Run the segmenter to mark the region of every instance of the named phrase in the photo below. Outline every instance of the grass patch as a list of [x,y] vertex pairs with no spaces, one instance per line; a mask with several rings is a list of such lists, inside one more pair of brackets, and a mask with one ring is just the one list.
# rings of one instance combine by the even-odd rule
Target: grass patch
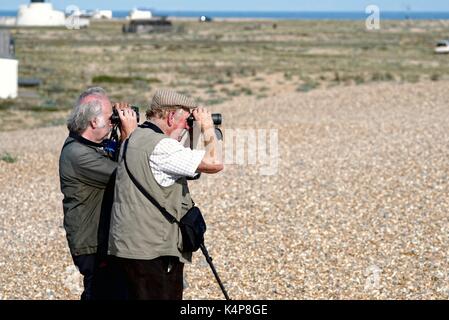
[[45,122],[44,127],[49,127],[56,126],[65,125],[67,120],[66,119],[65,117],[61,117],[61,118],[52,119],[48,121]]
[[253,90],[252,92],[251,88],[245,87],[241,89],[242,93],[246,95],[250,95],[249,96],[253,94]]
[[233,82],[232,78],[230,79],[223,79],[221,78],[219,79],[214,83],[218,85],[232,84]]
[[438,74],[432,74],[430,78],[432,81],[439,81],[440,79],[440,75]]
[[18,158],[15,156],[14,156],[7,152],[5,152],[1,155],[0,160],[8,163],[13,163],[17,162]]
[[42,104],[37,106],[35,105],[27,107],[24,108],[27,110],[28,110],[36,112],[51,112],[60,111],[60,108],[59,108],[54,100],[47,100]]
[[220,98],[212,98],[214,99],[210,99],[206,101],[206,105],[213,105],[220,104],[226,101],[226,99]]
[[13,100],[7,99],[9,100],[0,100],[0,110],[9,110],[14,104]]
[[157,83],[161,83],[161,80],[157,78],[153,78],[131,77],[123,77],[104,75],[100,75],[98,76],[94,76],[92,79],[92,83],[102,83],[123,84],[131,84],[135,82]]
[[354,78],[355,83],[358,85],[362,84],[366,81],[365,80],[363,75],[356,75]]
[[43,105],[45,106],[35,106],[25,109],[27,110],[35,112],[52,112],[61,111],[55,106],[47,106]]
[[225,87],[220,90],[220,91],[227,95],[228,96],[233,97],[241,95],[241,91],[239,90],[232,90],[228,88]]
[[288,81],[292,80],[292,76],[293,77],[291,73],[292,72],[287,72],[289,71],[285,72],[284,71],[284,76],[285,80],[290,80]]
[[384,73],[376,72],[372,75],[371,80],[374,81],[392,81],[395,79],[393,75],[390,73],[388,72]]
[[403,82],[416,83],[420,81],[420,76],[417,74],[406,74],[401,76],[401,79]]
[[314,82],[308,82],[301,84],[296,90],[296,91],[301,92],[308,92],[318,87],[318,83]]
[[208,88],[206,91],[207,94],[212,94],[210,95],[215,94],[218,92],[213,88]]
[[337,70],[335,73],[334,71],[334,76],[332,81],[339,83],[341,81],[341,77],[339,72]]

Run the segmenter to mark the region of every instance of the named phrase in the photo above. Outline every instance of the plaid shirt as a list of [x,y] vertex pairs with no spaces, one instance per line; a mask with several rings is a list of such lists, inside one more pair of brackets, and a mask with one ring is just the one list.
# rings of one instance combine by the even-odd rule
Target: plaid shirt
[[196,175],[196,171],[205,154],[205,150],[192,150],[183,146],[183,145],[174,139],[170,138],[165,138],[158,143],[154,149],[149,159],[149,164],[155,179],[161,186],[166,187],[173,185],[180,177],[193,177]]

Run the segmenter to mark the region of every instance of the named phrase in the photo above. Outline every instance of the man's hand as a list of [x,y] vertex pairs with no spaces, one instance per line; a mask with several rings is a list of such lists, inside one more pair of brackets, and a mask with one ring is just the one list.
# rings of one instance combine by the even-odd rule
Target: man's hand
[[196,108],[192,113],[195,119],[200,127],[202,132],[206,131],[214,126],[211,114],[212,113],[204,108]]
[[223,169],[223,164],[221,160],[221,153],[219,153],[219,145],[218,140],[215,133],[212,117],[210,112],[204,108],[196,108],[192,113],[199,125],[203,134],[205,151],[206,151],[205,155],[202,160],[197,169],[198,172],[202,172],[211,174],[213,173],[217,173]]
[[124,110],[130,108],[130,105],[128,103],[122,102],[117,102],[113,103],[113,108],[116,108],[118,110]]
[[119,117],[121,122],[120,129],[120,140],[123,141],[137,128],[137,117],[135,112],[131,109],[129,104],[121,102],[119,103],[114,103],[113,107],[117,109]]

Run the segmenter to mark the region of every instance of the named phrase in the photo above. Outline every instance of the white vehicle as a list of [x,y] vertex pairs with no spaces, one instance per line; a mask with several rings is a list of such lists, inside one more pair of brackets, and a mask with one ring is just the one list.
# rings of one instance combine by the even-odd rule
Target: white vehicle
[[442,41],[438,41],[435,47],[434,52],[439,54],[444,53],[446,54],[449,53],[449,40],[440,40]]

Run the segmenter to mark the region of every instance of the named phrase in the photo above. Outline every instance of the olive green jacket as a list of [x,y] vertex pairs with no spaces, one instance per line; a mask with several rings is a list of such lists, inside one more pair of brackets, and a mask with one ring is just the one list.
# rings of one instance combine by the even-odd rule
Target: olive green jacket
[[101,149],[101,145],[93,143],[84,139],[79,140],[69,136],[66,140],[60,155],[59,164],[60,186],[63,194],[64,226],[71,254],[75,255],[92,254],[102,250],[106,254],[110,212],[112,202],[115,174],[117,163],[109,159]]

